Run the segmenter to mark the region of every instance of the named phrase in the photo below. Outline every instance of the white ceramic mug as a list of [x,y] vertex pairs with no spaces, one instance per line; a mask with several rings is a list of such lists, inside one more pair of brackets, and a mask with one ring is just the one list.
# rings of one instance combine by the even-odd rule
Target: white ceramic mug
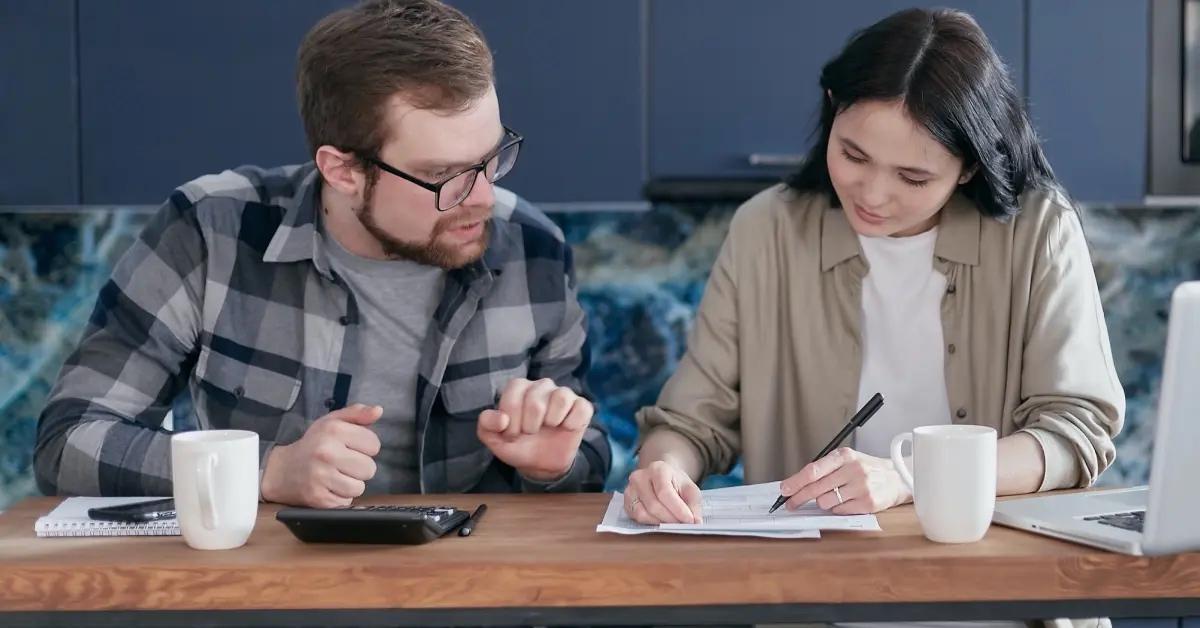
[[173,489],[178,523],[185,542],[193,548],[211,550],[236,548],[244,544],[252,532],[257,516],[259,492],[259,439],[257,433],[243,430],[199,430],[172,435],[171,444]]
[[[926,537],[934,542],[963,543],[978,541],[984,536],[990,524],[995,506],[997,462],[997,436],[994,428],[968,425],[938,425],[919,427],[896,436],[891,442],[891,457],[902,479],[912,491],[919,522]],[[901,455],[904,441],[912,442],[913,468],[911,473]]]

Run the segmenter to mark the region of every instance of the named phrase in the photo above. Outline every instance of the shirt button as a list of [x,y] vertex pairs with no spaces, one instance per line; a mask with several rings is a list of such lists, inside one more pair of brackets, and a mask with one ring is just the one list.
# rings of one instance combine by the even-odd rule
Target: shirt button
[[949,344],[947,349],[949,354],[953,354],[956,352],[956,348],[955,344]]
[[335,404],[335,398],[331,397],[325,400],[324,404],[327,409],[333,409]]
[[348,326],[350,323],[350,317],[346,315],[342,315],[338,320],[339,323],[343,326]]
[[967,410],[964,408],[959,408],[956,413],[957,418],[962,419],[966,418],[967,414]]

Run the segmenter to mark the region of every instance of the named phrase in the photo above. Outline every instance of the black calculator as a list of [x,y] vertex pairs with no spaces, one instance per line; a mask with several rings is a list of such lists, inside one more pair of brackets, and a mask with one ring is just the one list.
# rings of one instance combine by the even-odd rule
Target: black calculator
[[421,544],[437,539],[469,519],[469,512],[452,507],[435,506],[373,505],[328,509],[289,507],[281,509],[276,516],[300,540],[313,543],[408,544]]

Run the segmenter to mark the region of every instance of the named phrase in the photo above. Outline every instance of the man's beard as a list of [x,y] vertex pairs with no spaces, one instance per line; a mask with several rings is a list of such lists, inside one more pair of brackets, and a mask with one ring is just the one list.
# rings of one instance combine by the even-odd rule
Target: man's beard
[[[486,249],[490,236],[491,225],[489,213],[463,219],[458,212],[464,211],[461,206],[438,219],[426,243],[416,243],[402,240],[386,232],[376,221],[373,194],[368,192],[368,201],[354,212],[362,225],[379,243],[385,255],[390,259],[405,259],[421,264],[450,269],[460,268],[478,260]],[[451,229],[476,222],[483,222],[478,250],[464,255],[463,249],[473,246],[471,244],[451,245],[439,242],[439,237]]]

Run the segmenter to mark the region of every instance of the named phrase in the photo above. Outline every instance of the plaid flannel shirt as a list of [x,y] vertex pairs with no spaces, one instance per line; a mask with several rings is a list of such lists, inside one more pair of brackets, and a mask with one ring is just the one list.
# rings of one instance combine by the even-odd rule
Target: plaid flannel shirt
[[[247,429],[260,434],[261,462],[274,445],[296,442],[315,419],[346,404],[354,369],[361,366],[355,340],[357,313],[354,295],[328,266],[315,220],[319,209],[319,174],[311,164],[268,170],[246,167],[200,178],[178,188],[115,267],[99,298],[79,345],[66,362],[38,423],[35,469],[39,488],[47,494],[116,495],[171,495],[170,436],[162,421],[182,391],[191,394],[195,422],[201,429]],[[505,384],[513,378],[549,378],[584,395],[589,358],[585,316],[577,300],[571,252],[559,229],[537,209],[507,190],[497,189],[489,246],[480,261],[449,273],[421,353],[415,401],[422,492],[600,491],[611,464],[611,450],[603,426],[593,418],[569,474],[550,485],[528,481],[494,457],[476,436],[477,417],[483,409],[494,407]]]

